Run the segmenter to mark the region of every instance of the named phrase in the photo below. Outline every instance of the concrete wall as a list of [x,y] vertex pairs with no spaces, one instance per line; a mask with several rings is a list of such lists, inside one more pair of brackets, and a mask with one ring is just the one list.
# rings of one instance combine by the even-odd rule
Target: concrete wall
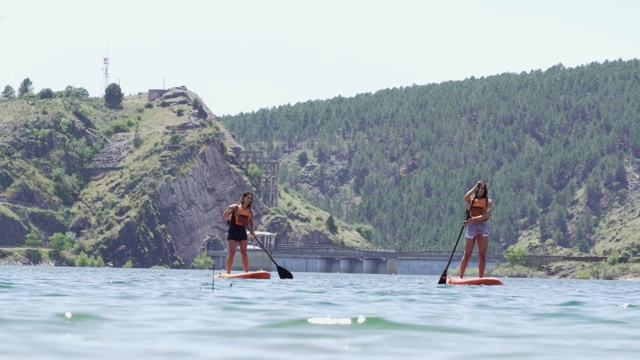
[[[292,272],[358,273],[381,274],[418,275],[440,275],[447,264],[447,260],[431,260],[415,258],[381,259],[339,258],[328,258],[318,257],[312,258],[284,256],[277,256],[273,259],[281,266]],[[248,250],[250,271],[260,270],[277,271],[276,267],[263,250]],[[215,269],[224,271],[226,264],[226,256],[215,256]],[[237,250],[232,271],[243,271],[240,252]],[[454,259],[448,268],[451,275],[458,275],[459,259]],[[469,272],[477,272],[478,262],[472,259],[468,265]],[[487,269],[492,268],[497,263],[488,261]]]

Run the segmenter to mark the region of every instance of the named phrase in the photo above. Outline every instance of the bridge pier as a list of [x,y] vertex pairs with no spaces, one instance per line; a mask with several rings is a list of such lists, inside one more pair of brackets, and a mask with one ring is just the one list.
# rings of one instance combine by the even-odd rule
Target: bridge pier
[[397,258],[388,258],[387,261],[387,266],[386,273],[389,274],[396,274],[398,273],[397,268]]
[[368,274],[374,274],[378,272],[377,270],[378,266],[378,260],[376,259],[368,258],[363,260],[363,273]]
[[310,259],[303,259],[305,263],[305,271],[308,272],[327,272],[329,264],[328,263],[328,259],[326,258],[314,258]]
[[350,258],[344,258],[340,259],[340,272],[343,273],[351,273],[352,271],[352,259]]

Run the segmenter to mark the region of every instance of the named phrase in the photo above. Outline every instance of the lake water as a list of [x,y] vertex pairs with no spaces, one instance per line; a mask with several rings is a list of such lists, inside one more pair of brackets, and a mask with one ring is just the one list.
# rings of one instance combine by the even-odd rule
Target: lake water
[[212,279],[212,271],[143,269],[34,267],[0,266],[0,359],[368,359],[637,359],[640,355],[640,282],[536,279],[504,279],[505,286],[463,286],[437,285],[438,276],[296,273],[294,280],[280,280],[274,271],[271,280],[242,280]]

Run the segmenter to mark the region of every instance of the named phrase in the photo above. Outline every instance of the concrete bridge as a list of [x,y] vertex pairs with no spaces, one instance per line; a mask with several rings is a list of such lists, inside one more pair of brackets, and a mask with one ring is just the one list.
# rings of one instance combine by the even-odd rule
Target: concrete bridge
[[[316,245],[282,244],[276,242],[276,234],[258,231],[256,233],[261,243],[279,265],[293,272],[331,272],[381,274],[403,274],[440,275],[446,266],[452,251],[442,250],[411,252],[384,250],[351,249],[333,245]],[[560,261],[570,261],[597,262],[606,260],[606,257],[596,256],[529,255],[525,255],[524,260],[526,266],[540,268],[544,265]],[[277,271],[276,267],[262,248],[256,245],[249,245],[248,253],[250,266],[250,270],[262,270]],[[224,270],[228,253],[228,249],[212,248],[213,242],[207,242],[207,253],[215,260],[215,269]],[[487,270],[499,263],[506,264],[507,262],[502,253],[487,253]],[[453,270],[458,269],[463,250],[459,243],[457,250],[448,269]],[[242,271],[241,256],[238,249],[235,256],[232,271]],[[478,264],[477,249],[476,247],[468,265],[469,270],[477,269]]]
[[[451,251],[400,252],[387,250],[375,250],[349,249],[336,246],[275,246],[268,242],[261,242],[279,265],[293,272],[336,272],[347,273],[440,275],[444,269],[451,255]],[[272,271],[277,270],[265,252],[259,246],[250,246],[248,251],[249,255],[250,270],[262,269]],[[228,250],[208,250],[208,255],[214,259],[216,269],[224,270],[228,253]],[[502,254],[487,254],[487,268],[495,266],[496,262],[506,263]],[[456,251],[449,269],[457,269],[463,251]],[[234,259],[234,265],[232,270],[242,271],[241,258],[238,250]],[[469,265],[469,269],[477,268],[477,254],[473,253]]]

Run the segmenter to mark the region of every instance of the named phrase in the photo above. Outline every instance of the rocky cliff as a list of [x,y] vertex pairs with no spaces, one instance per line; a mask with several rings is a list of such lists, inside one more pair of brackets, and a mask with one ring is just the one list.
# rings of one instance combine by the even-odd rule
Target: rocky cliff
[[[232,167],[225,159],[219,146],[212,145],[204,147],[193,160],[193,165],[188,173],[173,180],[159,186],[158,193],[157,205],[161,220],[173,240],[173,244],[179,256],[187,263],[191,263],[194,257],[202,253],[202,249],[206,240],[213,240],[221,244],[225,237],[227,226],[221,215],[229,204],[238,200],[241,193],[247,190],[251,190],[251,186],[237,169]],[[257,228],[264,209],[258,197],[256,196],[253,207],[256,215],[255,224]]]
[[[96,157],[105,171],[92,178],[88,186],[100,189],[111,183],[108,194],[98,195],[90,190],[82,197],[92,212],[107,215],[106,219],[99,220],[83,229],[89,237],[98,238],[93,248],[108,262],[120,267],[130,260],[139,267],[159,266],[186,267],[207,247],[206,241],[215,243],[210,246],[223,247],[226,228],[221,215],[228,204],[236,201],[242,192],[254,189],[243,169],[239,168],[230,148],[241,148],[209,109],[198,99],[196,94],[183,87],[169,89],[151,103],[161,109],[141,132],[141,141],[148,145],[135,150],[131,145],[123,146],[122,135],[113,135]],[[112,217],[106,208],[104,198],[114,196],[122,201],[105,201],[115,207]],[[254,204],[257,225],[263,207],[257,196]],[[150,143],[164,137],[165,141]]]

